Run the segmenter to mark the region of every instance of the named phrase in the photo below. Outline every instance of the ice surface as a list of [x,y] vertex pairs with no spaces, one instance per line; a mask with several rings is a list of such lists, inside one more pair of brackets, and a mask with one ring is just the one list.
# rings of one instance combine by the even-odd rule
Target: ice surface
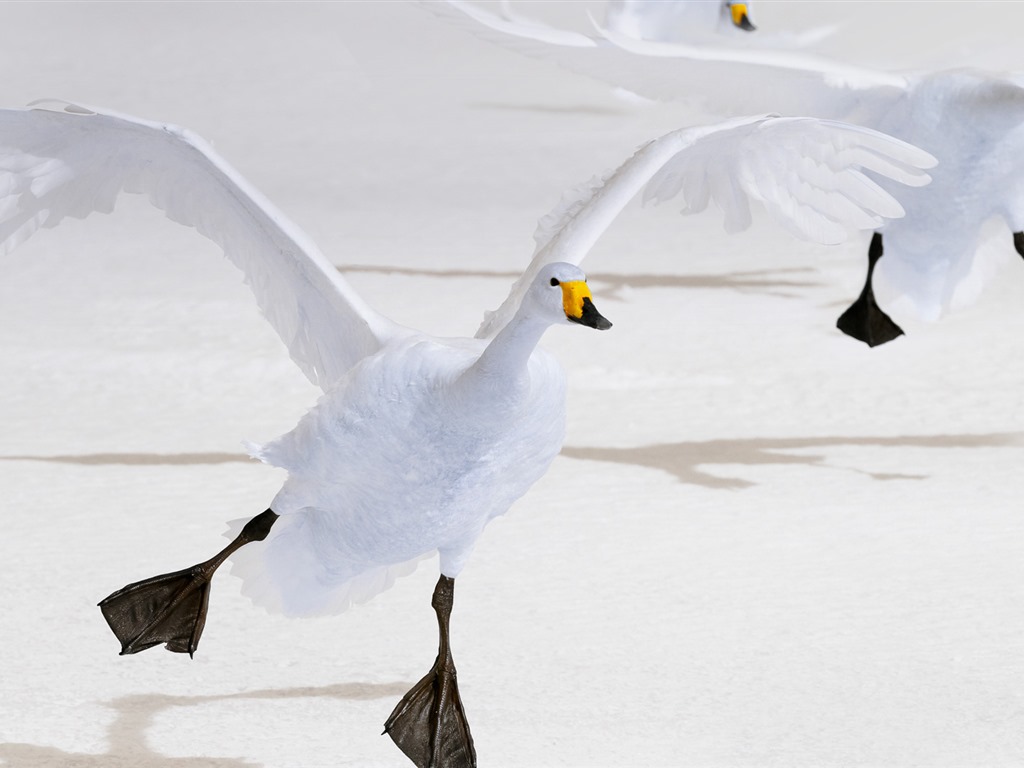
[[[908,337],[870,351],[834,330],[835,317],[860,289],[866,241],[828,250],[796,241],[766,221],[728,237],[713,212],[689,218],[632,207],[601,240],[585,263],[596,300],[616,327],[604,335],[553,329],[544,340],[570,371],[569,440],[549,476],[485,534],[459,583],[452,629],[461,687],[482,764],[494,766],[1012,766],[1024,763],[1024,528],[1019,501],[1024,266],[1004,242],[999,277],[972,306],[932,325],[896,315]],[[204,640],[194,661],[158,650],[122,659],[94,603],[127,581],[192,563],[220,546],[224,521],[261,511],[281,483],[280,473],[244,458],[242,440],[266,441],[289,428],[317,396],[259,314],[238,273],[202,238],[163,219],[140,200],[124,200],[112,216],[66,222],[4,258],[0,295],[0,473],[5,500],[0,548],[0,760],[20,768],[403,766],[407,761],[379,730],[393,705],[434,660],[433,563],[363,608],[329,620],[287,621],[251,608],[230,576],[217,579]],[[627,106],[600,85],[496,49],[403,3],[37,4],[0,6],[0,104],[14,106],[49,95],[187,126],[205,137],[340,264],[363,296],[392,318],[440,334],[471,334],[529,259],[535,225],[567,189],[619,163],[637,144],[701,117],[679,106]],[[829,42],[837,52],[857,50],[864,30],[877,32],[863,65],[938,51],[938,40],[987,41],[975,54],[988,68],[1021,27],[1024,4],[761,3],[758,25],[850,23]]]

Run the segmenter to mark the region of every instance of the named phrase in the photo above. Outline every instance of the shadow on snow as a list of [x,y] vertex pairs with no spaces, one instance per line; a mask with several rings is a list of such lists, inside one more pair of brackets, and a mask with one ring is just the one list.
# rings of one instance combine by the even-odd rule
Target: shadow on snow
[[[715,489],[737,489],[749,487],[756,483],[738,478],[718,477],[702,470],[703,465],[800,465],[808,467],[826,467],[824,451],[806,454],[788,452],[848,446],[888,448],[962,449],[1000,447],[1019,447],[1024,445],[1024,433],[994,433],[990,434],[934,435],[878,437],[846,437],[746,438],[670,443],[621,448],[564,446],[561,455],[576,459],[611,462],[661,470],[674,475],[680,482]],[[922,475],[851,470],[861,472],[877,480],[910,479],[925,479]]]
[[[823,450],[809,454],[792,452],[845,446],[883,448],[963,449],[1024,446],[1024,432],[983,434],[888,436],[884,437],[860,436],[741,438],[655,444],[628,448],[563,446],[561,455],[575,459],[619,463],[660,470],[670,473],[683,483],[715,489],[734,489],[750,487],[756,483],[742,479],[719,477],[706,472],[701,468],[707,465],[800,465],[810,467],[827,467]],[[181,466],[256,462],[244,454],[213,452],[171,454],[151,453],[105,453],[70,455],[16,455],[0,456],[0,461],[34,461],[92,466],[120,465],[133,466],[177,465]],[[923,475],[852,470],[861,472],[877,480],[908,479],[924,479]]]
[[[173,757],[157,754],[147,744],[146,733],[158,715],[171,708],[237,700],[267,700],[309,698],[328,698],[348,700],[365,700],[400,697],[409,689],[411,682],[389,683],[344,683],[327,686],[260,690],[220,695],[190,696],[176,696],[160,694],[146,694],[121,697],[109,703],[117,715],[108,732],[109,750],[102,754],[70,753],[51,747],[14,743],[0,744],[0,762],[20,768],[257,768],[260,764],[236,758],[203,756]],[[256,724],[255,729],[262,729],[264,724]]]

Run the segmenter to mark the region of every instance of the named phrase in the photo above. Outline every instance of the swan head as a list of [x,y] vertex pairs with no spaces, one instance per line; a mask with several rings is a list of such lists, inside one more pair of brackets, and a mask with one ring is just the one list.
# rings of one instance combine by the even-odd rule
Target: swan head
[[725,0],[724,5],[724,11],[727,13],[732,24],[737,28],[748,32],[756,30],[756,26],[750,21],[748,13],[749,2],[736,2],[732,0]]
[[573,323],[600,330],[606,330],[613,324],[600,314],[595,307],[584,273],[577,267],[567,263],[557,262],[544,266],[535,277],[527,294],[527,299],[538,311],[542,315],[553,323]]

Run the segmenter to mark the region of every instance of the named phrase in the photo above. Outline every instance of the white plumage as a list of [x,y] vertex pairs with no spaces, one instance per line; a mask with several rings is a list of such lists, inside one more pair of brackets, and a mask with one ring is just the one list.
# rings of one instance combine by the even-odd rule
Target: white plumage
[[935,319],[960,301],[970,300],[983,281],[987,269],[976,260],[984,225],[994,219],[1009,227],[1004,242],[1024,227],[1024,86],[1016,75],[959,70],[900,74],[867,69],[793,51],[761,50],[738,46],[672,44],[642,40],[609,28],[590,35],[534,25],[522,26],[498,22],[483,7],[451,0],[433,7],[441,14],[447,6],[449,18],[478,21],[470,29],[487,39],[527,55],[550,60],[566,68],[650,98],[691,103],[723,115],[764,111],[842,120],[877,129],[927,150],[939,160],[932,185],[899,195],[907,216],[879,227],[884,236],[885,254],[877,269],[891,294],[898,295],[923,318]]
[[459,574],[487,521],[505,512],[545,472],[559,450],[564,432],[564,379],[555,359],[534,347],[540,335],[559,315],[562,294],[548,283],[554,274],[564,281],[583,277],[567,265],[548,268],[537,288],[556,297],[553,312],[523,317],[511,335],[494,339],[489,358],[480,358],[487,345],[483,340],[440,340],[411,336],[360,363],[287,434],[257,451],[258,458],[289,470],[287,482],[269,506],[283,516],[266,548],[244,548],[235,555],[235,571],[246,580],[244,591],[268,607],[290,614],[311,614],[342,610],[351,602],[363,602],[412,570],[418,560],[439,549],[441,572],[453,578]]
[[456,577],[488,521],[506,511],[545,471],[561,447],[565,417],[565,381],[558,364],[536,345],[549,325],[571,323],[567,285],[584,280],[577,264],[626,203],[645,187],[657,201],[682,195],[689,211],[701,210],[711,198],[721,205],[732,230],[749,224],[749,200],[762,201],[775,218],[800,236],[836,243],[852,228],[876,227],[903,212],[899,204],[863,171],[910,185],[926,184],[933,159],[921,150],[869,130],[814,119],[742,118],[718,126],[678,130],[647,144],[613,173],[570,193],[538,228],[536,254],[504,304],[486,318],[475,338],[439,339],[394,324],[366,305],[304,235],[196,136],[181,128],[57,102],[45,109],[0,110],[0,238],[5,253],[42,227],[55,227],[63,217],[110,211],[120,191],[143,193],[169,216],[217,242],[244,273],[260,308],[285,343],[293,359],[325,394],[290,433],[254,451],[261,459],[288,470],[288,479],[270,507],[281,516],[264,545],[244,548],[235,555],[248,594],[269,607],[295,616],[335,611],[372,596],[436,550],[444,576]]

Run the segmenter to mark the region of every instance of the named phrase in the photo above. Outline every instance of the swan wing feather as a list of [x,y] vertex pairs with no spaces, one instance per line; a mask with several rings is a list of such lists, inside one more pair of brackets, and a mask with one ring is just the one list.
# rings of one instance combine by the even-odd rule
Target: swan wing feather
[[235,171],[202,138],[183,128],[62,102],[39,102],[29,108],[0,110],[0,253],[9,252],[41,228],[57,226],[65,217],[83,218],[94,212],[111,213],[121,192],[143,194],[171,220],[189,226],[216,243],[243,273],[260,309],[287,346],[291,356],[311,382],[325,389],[360,359],[375,352],[402,329],[367,306],[306,235]]
[[723,212],[726,231],[744,230],[751,222],[751,200],[762,204],[775,220],[798,237],[827,244],[843,242],[853,231],[876,228],[886,219],[903,217],[904,210],[897,200],[868,174],[916,187],[931,181],[924,169],[935,166],[935,159],[921,149],[873,130],[828,120],[758,116],[732,119],[716,125],[675,130],[643,146],[617,169],[569,192],[541,222],[534,237],[537,245],[533,259],[499,309],[487,314],[476,336],[490,338],[511,318],[534,275],[546,264],[559,260],[579,265],[593,244],[632,198],[643,190],[645,200],[660,202],[681,197],[683,214],[702,211],[712,199]]

